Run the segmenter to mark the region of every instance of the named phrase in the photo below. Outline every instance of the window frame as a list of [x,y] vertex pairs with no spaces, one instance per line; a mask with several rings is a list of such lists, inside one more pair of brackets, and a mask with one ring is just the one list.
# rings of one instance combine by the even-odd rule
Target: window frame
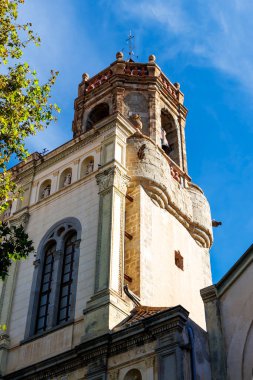
[[[64,245],[62,261],[61,270],[61,279],[60,284],[58,301],[57,316],[57,325],[64,324],[64,319],[60,321],[60,311],[67,308],[67,320],[65,317],[65,322],[69,321],[71,313],[71,305],[73,301],[73,285],[74,277],[73,279],[74,269],[75,260],[76,244],[76,240],[77,233],[73,229],[65,238]],[[66,307],[61,307],[61,300],[66,296],[62,297],[62,291],[64,287],[68,287],[67,298],[67,303]],[[70,241],[70,245],[72,249],[70,254],[67,253],[67,245],[68,241]],[[65,265],[70,265],[70,271],[67,273],[65,273]],[[66,264],[66,256],[71,255],[71,261]],[[64,281],[64,276],[67,274],[71,275],[68,281]],[[75,237],[75,241],[70,240]]]
[[[54,224],[47,232],[41,240],[37,250],[36,260],[34,262],[34,271],[30,297],[24,341],[41,336],[49,332],[68,324],[74,320],[78,272],[78,268],[80,251],[80,242],[82,229],[79,220],[73,217],[68,217]],[[58,323],[58,312],[61,281],[65,243],[70,235],[72,235],[76,233],[76,239],[74,243],[74,260],[73,262],[71,300],[69,312],[70,312],[68,321],[62,323]],[[38,332],[36,327],[37,325],[37,317],[39,308],[40,296],[45,259],[45,253],[47,248],[54,243],[57,245],[54,253],[54,272],[52,276],[51,289],[51,296],[50,303],[48,307],[48,315],[47,326],[45,330]]]

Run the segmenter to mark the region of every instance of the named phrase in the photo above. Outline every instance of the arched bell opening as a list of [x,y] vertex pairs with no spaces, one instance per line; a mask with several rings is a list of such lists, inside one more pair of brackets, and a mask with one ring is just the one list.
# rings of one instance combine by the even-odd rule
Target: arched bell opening
[[180,166],[181,161],[180,156],[180,138],[178,126],[177,126],[175,121],[171,114],[165,109],[162,109],[161,114],[161,146],[164,151],[176,164]]
[[87,118],[85,127],[85,131],[88,131],[92,129],[94,125],[108,116],[109,116],[109,106],[107,103],[103,102],[95,106],[90,112]]

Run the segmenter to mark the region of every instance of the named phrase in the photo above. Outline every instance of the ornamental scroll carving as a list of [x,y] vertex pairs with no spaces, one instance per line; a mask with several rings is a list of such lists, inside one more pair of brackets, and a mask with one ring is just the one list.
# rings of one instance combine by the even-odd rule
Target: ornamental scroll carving
[[9,221],[10,222],[10,226],[16,226],[16,227],[22,224],[25,229],[29,220],[29,217],[30,215],[28,211],[26,211],[14,218]]
[[102,192],[109,190],[114,186],[116,188],[122,193],[125,195],[127,190],[127,186],[129,182],[130,178],[126,175],[120,171],[120,169],[116,167],[113,167],[106,170],[102,173],[100,173],[96,175],[97,183],[99,186],[99,193]]

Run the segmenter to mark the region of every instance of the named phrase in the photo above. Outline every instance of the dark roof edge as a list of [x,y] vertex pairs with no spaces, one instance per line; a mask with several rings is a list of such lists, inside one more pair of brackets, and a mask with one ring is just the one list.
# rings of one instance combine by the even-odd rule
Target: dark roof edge
[[216,287],[218,292],[218,296],[221,296],[233,283],[246,269],[250,264],[253,260],[253,243],[246,251],[236,262],[231,268],[221,279],[215,286]]

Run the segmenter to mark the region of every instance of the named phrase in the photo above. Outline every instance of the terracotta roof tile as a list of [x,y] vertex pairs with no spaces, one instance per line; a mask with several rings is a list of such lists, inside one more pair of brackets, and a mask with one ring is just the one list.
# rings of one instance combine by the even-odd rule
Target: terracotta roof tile
[[132,325],[144,319],[154,315],[162,311],[167,310],[170,308],[168,307],[159,307],[141,306],[136,306],[131,312],[130,316],[129,316],[119,324],[116,328],[121,327],[127,327]]

